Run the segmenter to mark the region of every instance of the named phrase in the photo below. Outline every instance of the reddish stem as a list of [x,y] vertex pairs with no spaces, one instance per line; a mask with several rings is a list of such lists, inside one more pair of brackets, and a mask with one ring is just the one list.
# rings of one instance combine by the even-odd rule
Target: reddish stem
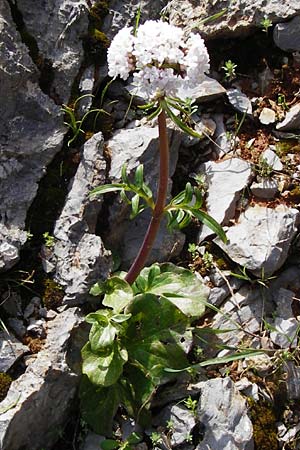
[[133,283],[146,263],[147,259],[152,248],[159,229],[160,223],[164,212],[164,208],[166,203],[168,183],[169,173],[169,151],[168,138],[166,124],[166,116],[164,110],[162,110],[158,117],[159,133],[160,159],[160,166],[159,183],[156,202],[152,217],[142,244],[138,254],[128,272],[125,279],[129,284]]

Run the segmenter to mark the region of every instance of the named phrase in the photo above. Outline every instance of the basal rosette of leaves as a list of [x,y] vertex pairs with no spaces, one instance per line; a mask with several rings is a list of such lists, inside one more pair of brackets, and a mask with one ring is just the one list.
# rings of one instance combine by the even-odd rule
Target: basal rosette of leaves
[[82,370],[84,375],[80,394],[83,417],[98,434],[111,435],[113,419],[119,406],[122,405],[126,410],[128,415],[134,417],[141,423],[146,420],[152,397],[159,385],[172,379],[176,374],[165,371],[165,368],[182,369],[188,366],[185,343],[192,340],[191,322],[203,314],[208,293],[208,289],[188,270],[166,263],[160,265],[156,264],[142,270],[132,287],[121,277],[114,276],[105,282],[95,284],[90,293],[96,296],[105,294],[102,304],[107,308],[89,314],[86,319],[91,325],[89,340],[82,350],[83,365]]

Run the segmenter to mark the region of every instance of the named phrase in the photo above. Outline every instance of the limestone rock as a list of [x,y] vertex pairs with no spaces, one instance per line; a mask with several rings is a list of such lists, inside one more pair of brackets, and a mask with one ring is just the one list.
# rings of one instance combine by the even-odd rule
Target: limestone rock
[[126,26],[131,26],[135,24],[135,19],[139,5],[142,13],[140,23],[150,19],[152,20],[159,19],[161,11],[167,4],[169,0],[142,0],[138,2],[131,0],[110,0],[109,5],[109,14],[104,18],[103,30],[111,39],[122,28]]
[[[206,201],[207,212],[218,222],[221,224],[226,224],[234,217],[236,205],[241,195],[242,190],[246,187],[251,177],[251,165],[247,162],[238,158],[231,158],[218,162],[208,162],[199,167],[199,171],[206,175],[206,182],[208,186]],[[206,227],[203,227],[199,235],[199,241],[205,239],[208,235],[213,233]]]
[[263,108],[259,116],[259,119],[262,124],[267,125],[268,125],[275,122],[276,120],[276,116],[275,111],[269,108],[265,107],[266,108]]
[[195,88],[187,89],[186,88],[182,91],[178,90],[178,96],[181,98],[191,98],[195,99],[196,103],[203,103],[207,101],[211,101],[224,95],[226,92],[225,88],[216,80],[207,76],[205,76],[204,80],[197,86]]
[[19,249],[26,241],[27,235],[24,230],[27,211],[36,194],[39,181],[44,174],[45,168],[61,147],[65,131],[60,110],[40,89],[38,83],[38,74],[35,66],[29,57],[27,49],[21,41],[11,17],[9,6],[6,0],[0,4],[0,98],[5,100],[0,103],[0,184],[1,198],[0,215],[1,219],[0,230],[0,271],[10,269],[19,260]]
[[110,252],[105,249],[100,237],[95,235],[97,219],[102,206],[102,196],[90,201],[89,196],[90,191],[97,186],[104,183],[106,167],[106,163],[103,157],[103,139],[101,133],[97,133],[85,144],[81,161],[74,178],[64,207],[56,223],[54,234],[56,241],[54,249],[55,264],[56,268],[55,276],[57,280],[65,289],[65,301],[74,304],[85,300],[90,287],[99,279],[106,278],[111,266]]
[[232,88],[227,90],[227,93],[228,99],[230,103],[237,111],[251,115],[252,115],[252,106],[251,102],[248,97],[244,94],[243,94],[239,88]]
[[[244,36],[249,35],[254,28],[261,28],[260,21],[266,17],[274,23],[280,22],[284,19],[291,18],[300,13],[300,5],[298,0],[287,0],[283,2],[259,0],[251,1],[253,0],[225,0],[221,2],[218,0],[183,0],[179,2],[175,0],[169,2],[167,10],[169,13],[171,23],[184,27],[187,33],[193,30],[198,31],[206,38]],[[201,23],[202,20],[220,12],[222,13],[220,17],[215,20]]]
[[47,60],[54,74],[54,78],[50,90],[51,94],[57,98],[59,102],[67,103],[70,96],[72,83],[78,73],[83,59],[84,53],[81,39],[88,31],[88,2],[85,0],[52,0],[37,3],[33,0],[19,0],[16,2],[20,11],[28,33],[35,39],[40,55]]
[[58,438],[58,434],[53,432],[63,425],[68,417],[70,410],[79,382],[79,376],[68,366],[66,356],[69,352],[76,355],[77,360],[80,361],[80,348],[83,342],[74,346],[74,336],[83,320],[78,310],[74,308],[67,310],[58,316],[53,321],[49,322],[48,335],[45,346],[38,354],[35,360],[19,378],[12,383],[6,398],[1,403],[0,410],[5,412],[0,415],[0,450],[19,450],[24,447],[32,450],[51,449]]
[[257,276],[265,275],[270,276],[283,265],[287,256],[291,242],[297,231],[297,226],[299,222],[299,212],[295,209],[280,205],[273,209],[262,206],[257,205],[249,207],[241,216],[238,223],[227,231],[228,244],[224,244],[218,239],[215,240],[220,247],[224,250],[231,259],[249,270]]
[[[260,288],[254,288],[250,291],[248,286],[244,284],[239,291],[235,292],[234,296],[230,296],[221,307],[219,312],[214,316],[212,323],[212,328],[221,331],[226,330],[224,333],[209,337],[209,346],[204,350],[209,352],[209,356],[213,357],[219,355],[217,349],[218,344],[235,347],[241,343],[246,337],[250,338],[247,332],[252,333],[258,333],[261,326],[261,318],[264,311],[264,306],[261,300],[261,292]],[[265,309],[269,311],[268,307]]]
[[273,170],[281,171],[283,169],[283,165],[280,160],[278,156],[276,154],[272,149],[273,146],[271,146],[261,153],[260,158],[260,159],[265,161]]
[[[112,182],[119,182],[123,164],[127,163],[127,172],[131,178],[139,164],[144,164],[145,181],[151,188],[155,197],[157,188],[159,165],[159,154],[158,131],[157,127],[151,128],[148,126],[142,126],[129,129],[123,129],[115,133],[111,139],[106,143],[111,152],[111,166],[109,175]],[[122,263],[122,267],[128,268],[135,257],[141,244],[148,226],[150,217],[149,211],[145,211],[134,220],[129,220],[129,207],[118,199],[110,209],[109,221],[111,225],[109,234],[107,236],[105,242],[109,248],[116,250],[121,257]],[[165,260],[171,256],[174,256],[180,252],[184,243],[184,235],[180,232],[169,233],[166,229],[165,222],[163,222],[148,260],[148,264],[156,261],[160,262]],[[178,150],[181,140],[181,133],[175,130],[169,129],[170,155],[170,177],[174,173],[178,155]],[[169,189],[171,189],[171,180],[169,183]]]
[[199,401],[197,414],[201,424],[204,426],[204,439],[197,445],[196,450],[250,450],[254,449],[252,424],[247,414],[247,406],[245,400],[238,391],[229,377],[223,379],[219,378],[209,380],[203,384]]
[[281,49],[288,52],[300,51],[300,16],[298,15],[288,22],[282,23],[277,24],[274,28],[273,34],[273,38],[276,45]]
[[185,443],[187,435],[192,435],[192,431],[196,424],[195,416],[192,412],[182,405],[178,404],[167,406],[155,419],[155,423],[159,424],[157,425],[166,424],[169,420],[172,424],[171,445],[174,447]]
[[296,103],[298,104],[293,105],[288,112],[287,112],[284,120],[276,125],[276,129],[279,130],[284,131],[288,131],[299,130],[300,128],[300,103]]
[[251,191],[253,195],[259,198],[266,199],[273,199],[276,195],[279,189],[278,188],[278,183],[276,179],[267,178],[263,178],[256,182],[252,183],[251,187]]
[[0,346],[1,350],[0,357],[0,372],[7,372],[19,358],[29,351],[28,347],[24,345],[19,341],[11,334],[6,333],[1,331],[0,334]]
[[274,299],[276,303],[275,318],[272,324],[273,328],[270,333],[270,337],[273,342],[281,348],[296,347],[298,339],[297,334],[298,333],[299,321],[294,317],[292,309],[292,304],[295,293],[292,291],[284,288],[281,288],[277,291],[277,295],[273,295],[273,299]]

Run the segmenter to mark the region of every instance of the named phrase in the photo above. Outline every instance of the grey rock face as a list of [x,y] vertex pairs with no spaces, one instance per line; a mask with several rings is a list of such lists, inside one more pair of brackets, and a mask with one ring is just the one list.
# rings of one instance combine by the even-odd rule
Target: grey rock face
[[89,193],[95,187],[105,182],[106,163],[103,157],[103,139],[101,133],[96,133],[84,146],[82,158],[71,186],[64,208],[55,226],[54,235],[57,240],[54,249],[54,255],[56,259],[56,271],[55,276],[58,282],[64,286],[66,294],[65,301],[75,304],[85,298],[91,285],[99,279],[106,278],[111,266],[110,253],[104,248],[101,238],[95,235],[96,224],[102,201],[101,197],[92,201],[89,200]]
[[231,379],[229,377],[222,379],[218,378],[209,380],[203,384],[197,412],[198,418],[205,428],[204,438],[195,449],[199,450],[252,450],[254,446],[252,434],[253,434],[252,424],[247,414],[247,408],[245,400],[235,387]]
[[228,99],[230,103],[237,111],[251,115],[252,113],[252,106],[251,102],[248,97],[244,94],[243,94],[239,88],[232,88],[227,90],[227,93]]
[[299,222],[299,213],[296,209],[290,208],[280,205],[274,209],[256,205],[253,207],[249,207],[241,216],[238,224],[230,228],[227,232],[228,241],[227,246],[216,239],[217,244],[226,252],[231,259],[249,270],[257,276],[261,276],[263,270],[265,276],[270,276],[283,265],[286,259],[291,242],[297,231],[297,225]]
[[268,178],[263,178],[258,181],[259,182],[252,183],[251,188],[251,190],[252,194],[259,198],[266,199],[273,199],[277,193],[278,191],[278,184],[277,180]]
[[274,329],[271,331],[270,336],[271,340],[277,345],[282,348],[293,347],[297,347],[297,333],[299,325],[299,321],[294,317],[292,309],[292,304],[295,293],[292,291],[284,288],[280,288],[276,296],[274,291],[273,299],[274,299],[276,303],[275,318],[273,324]]
[[88,2],[85,0],[49,0],[36,3],[34,0],[17,0],[17,5],[22,14],[23,19],[28,31],[35,38],[39,51],[40,55],[50,61],[54,74],[54,79],[51,90],[53,94],[62,102],[66,103],[70,95],[71,85],[77,74],[83,58],[82,36],[88,32]]
[[218,336],[209,337],[209,342],[210,346],[207,349],[211,356],[216,356],[217,352],[217,344],[236,346],[240,344],[246,337],[249,338],[248,332],[251,333],[258,333],[260,329],[262,316],[264,312],[264,306],[261,297],[261,290],[258,288],[250,290],[248,286],[243,286],[238,292],[228,298],[213,319],[212,328],[220,330],[231,330]]
[[[144,164],[145,180],[149,185],[156,197],[159,166],[159,154],[158,127],[152,128],[146,126],[142,126],[129,129],[124,129],[116,132],[114,136],[106,143],[111,152],[111,160],[110,177],[113,182],[119,182],[123,164],[127,163],[127,172],[131,178],[133,173],[139,164]],[[111,230],[106,242],[110,248],[116,249],[121,256],[124,267],[128,268],[135,257],[142,242],[149,223],[150,216],[149,211],[145,211],[135,219],[130,221],[128,218],[129,213],[127,205],[122,204],[117,200],[111,209],[109,219],[111,226]],[[163,222],[153,247],[148,263],[149,264],[155,261],[161,262],[172,256],[174,256],[181,251],[184,241],[183,233],[177,232],[170,234],[166,229]],[[178,150],[181,140],[181,135],[179,132],[169,129],[170,153],[170,177],[174,173],[178,154]],[[171,190],[171,180],[169,187]]]
[[0,5],[0,80],[0,98],[5,99],[0,105],[0,188],[1,194],[0,217],[0,270],[6,270],[13,266],[19,259],[19,250],[26,240],[24,225],[27,211],[36,194],[39,181],[44,174],[44,170],[55,154],[61,147],[64,134],[59,108],[41,91],[37,83],[38,75],[35,67],[28,55],[27,48],[23,45],[12,20],[8,3],[4,0]]
[[178,405],[174,404],[166,407],[159,415],[155,420],[156,423],[160,425],[168,422],[169,420],[172,424],[172,429],[171,442],[172,446],[177,446],[186,443],[186,437],[191,434],[192,431],[196,424],[195,416],[192,412],[182,405]]
[[0,347],[1,351],[0,356],[0,372],[4,372],[8,371],[17,360],[27,352],[29,351],[28,347],[24,345],[19,341],[12,335],[9,335],[5,332],[0,332]]
[[140,0],[142,1],[134,0],[110,0],[109,5],[110,11],[104,20],[103,31],[111,38],[122,28],[126,26],[130,26],[134,25],[136,16],[139,6],[140,6],[142,14],[141,23],[150,19],[152,20],[160,18],[160,13],[163,7],[165,7],[168,2],[167,0]]
[[281,49],[285,51],[291,52],[296,51],[300,51],[300,17],[299,15],[295,17],[290,21],[285,23],[281,23],[277,24],[274,28],[273,34],[273,38],[276,45]]
[[[233,1],[229,0],[225,0],[221,2],[217,0],[202,0],[204,1],[184,0],[179,2],[172,0],[169,4],[168,10],[170,14],[171,23],[185,27],[187,31],[195,30],[200,32],[203,36],[208,38],[215,37],[225,37],[244,36],[250,33],[254,27],[260,27],[260,22],[265,17],[269,18],[273,23],[279,22],[283,19],[291,18],[300,12],[300,5],[298,0],[287,0],[283,2],[259,0],[239,0]],[[209,22],[201,23],[201,20],[221,12],[219,11],[225,10],[223,15],[216,20]]]
[[[227,224],[229,220],[233,218],[235,214],[235,209],[237,202],[241,195],[242,190],[246,187],[251,177],[251,165],[247,162],[238,158],[233,158],[218,162],[208,162],[202,165],[199,170],[201,173],[205,174],[208,187],[206,203],[208,213],[218,222],[222,224]],[[212,233],[207,227],[203,227],[198,238],[199,242]],[[228,181],[230,178],[230,184]]]
[[280,160],[278,156],[276,154],[272,149],[271,146],[261,153],[260,159],[265,161],[273,170],[281,171],[283,169],[283,165]]
[[78,360],[80,348],[72,346],[72,338],[83,320],[77,309],[69,309],[49,323],[48,335],[46,344],[32,364],[28,367],[25,373],[12,383],[6,398],[1,403],[1,410],[9,409],[0,415],[0,449],[5,450],[18,450],[22,448],[28,448],[32,450],[51,449],[58,437],[56,432],[67,418],[78,386],[79,378],[68,366],[66,359],[66,353],[71,347]]

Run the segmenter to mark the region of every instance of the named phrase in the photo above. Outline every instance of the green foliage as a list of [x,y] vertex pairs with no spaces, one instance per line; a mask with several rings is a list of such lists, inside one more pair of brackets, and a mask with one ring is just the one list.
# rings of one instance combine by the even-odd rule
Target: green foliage
[[52,248],[54,246],[55,242],[55,238],[52,235],[51,236],[49,232],[45,232],[44,234],[43,232],[43,237],[45,242],[45,246],[49,248]]
[[189,243],[188,247],[188,251],[191,255],[193,260],[197,258],[197,256],[198,258],[200,254],[199,251],[199,246],[194,243]]
[[187,182],[185,190],[180,193],[172,199],[170,203],[165,208],[168,219],[168,227],[171,229],[177,228],[181,229],[187,226],[193,218],[197,219],[205,225],[209,227],[212,231],[218,235],[223,242],[227,241],[226,236],[221,226],[209,215],[200,209],[202,205],[203,201],[201,190]]
[[[173,198],[169,204],[165,206],[164,211],[168,219],[168,227],[170,230],[175,229],[181,229],[187,226],[193,218],[197,219],[201,222],[206,225],[226,243],[226,236],[221,226],[209,215],[200,209],[202,205],[203,201],[201,189],[194,187],[189,183],[186,183],[186,189]],[[144,181],[143,168],[143,164],[137,167],[134,178],[134,182],[130,181],[126,172],[126,164],[122,169],[122,182],[104,185],[95,188],[90,194],[91,198],[107,193],[119,191],[121,197],[124,202],[131,206],[132,211],[130,217],[132,220],[134,218],[148,207],[154,210],[155,206],[152,192],[149,187]],[[129,192],[133,195],[129,198],[125,192]]]
[[104,450],[116,450],[114,449],[123,450],[133,450],[133,446],[137,444],[142,441],[142,436],[138,433],[134,432],[129,435],[129,436],[126,440],[122,441],[117,439],[105,439],[105,440],[101,442],[101,449]]
[[268,29],[273,25],[272,21],[266,17],[265,17],[261,20],[260,25],[261,27],[263,32],[268,33]]
[[235,70],[237,67],[237,66],[233,61],[229,60],[227,60],[226,62],[225,60],[224,66],[222,66],[223,71],[224,69],[225,74],[224,78],[228,81],[232,81],[235,77],[236,79],[236,74]]
[[[124,202],[131,206],[132,210],[130,218],[132,219],[134,218],[148,207],[152,209],[155,207],[153,199],[153,195],[151,190],[148,185],[144,182],[143,165],[138,166],[136,170],[134,178],[134,182],[129,181],[126,171],[126,165],[123,165],[121,174],[122,178],[122,183],[116,183],[104,185],[98,187],[93,190],[90,194],[91,198],[100,195],[107,193],[119,191],[121,197]],[[130,199],[125,192],[129,192],[134,195]]]
[[195,417],[197,415],[197,411],[198,401],[191,398],[191,396],[190,396],[182,402],[184,403],[184,404],[186,408],[190,410]]
[[260,177],[265,178],[269,178],[272,174],[274,171],[274,170],[273,166],[269,164],[265,158],[261,157],[260,157],[258,162],[259,163],[255,165],[255,170]]
[[191,322],[204,314],[204,303],[207,296],[207,291],[199,280],[188,270],[166,263],[161,265],[155,264],[148,268],[143,269],[132,287],[122,278],[114,277],[103,283],[99,283],[92,288],[91,295],[104,295],[103,304],[106,308],[89,314],[86,319],[91,325],[89,340],[82,350],[82,370],[84,375],[80,393],[83,417],[98,433],[107,435],[111,431],[113,418],[120,403],[126,409],[128,414],[141,421],[145,420],[152,396],[160,384],[173,378],[173,373],[164,371],[167,366],[178,370],[183,369],[188,362],[181,342],[192,338]]
[[5,398],[9,389],[12,379],[9,375],[3,372],[0,372],[0,402]]
[[242,268],[239,268],[239,273],[236,273],[232,272],[229,274],[237,278],[250,283],[251,284],[258,284],[266,288],[268,287],[268,282],[273,279],[277,277],[273,276],[266,277],[264,270],[262,267],[261,276],[262,277],[253,279],[247,272],[246,266]]
[[161,433],[157,432],[155,432],[155,431],[151,433],[150,437],[152,444],[154,447],[162,443],[163,441],[163,439]]
[[78,104],[83,98],[90,97],[95,97],[91,94],[86,94],[77,98],[75,102],[71,106],[63,104],[62,109],[66,116],[68,121],[63,123],[72,131],[72,137],[68,141],[67,145],[69,146],[78,138],[81,133],[84,134],[84,130],[82,128],[83,124],[87,118],[91,113],[96,113],[94,122],[96,121],[99,114],[104,114],[108,115],[110,114],[103,109],[99,108],[92,109],[86,112],[80,120],[76,118],[77,114],[77,110]]

